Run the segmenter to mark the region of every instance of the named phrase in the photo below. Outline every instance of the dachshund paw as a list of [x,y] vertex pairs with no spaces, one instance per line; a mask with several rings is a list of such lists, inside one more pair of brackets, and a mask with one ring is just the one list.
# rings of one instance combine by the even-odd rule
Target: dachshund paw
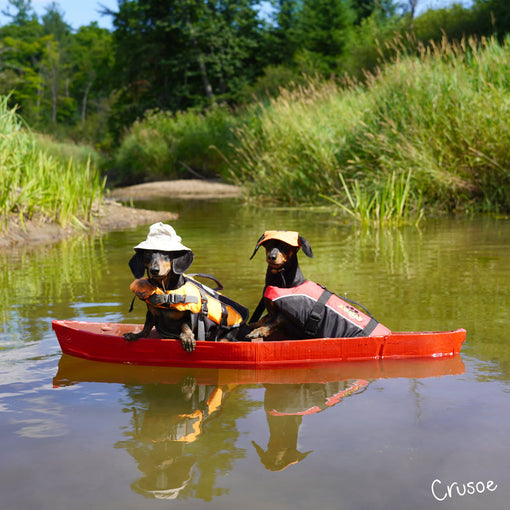
[[185,399],[186,400],[190,400],[196,388],[197,384],[195,377],[191,375],[187,375],[189,376],[185,376],[185,377],[181,383],[181,391]]
[[153,295],[156,289],[148,280],[144,278],[140,278],[132,282],[130,286],[130,290],[139,298],[142,300],[146,300],[152,295]]
[[248,335],[247,333],[246,338],[252,341],[259,341],[264,338],[270,333],[270,329],[267,327],[261,327],[251,331]]
[[186,352],[191,352],[195,350],[196,342],[195,338],[191,330],[187,331],[182,331],[179,337],[181,344],[183,348]]
[[136,333],[130,332],[122,334],[127,341],[135,341],[139,339],[140,337],[140,335]]

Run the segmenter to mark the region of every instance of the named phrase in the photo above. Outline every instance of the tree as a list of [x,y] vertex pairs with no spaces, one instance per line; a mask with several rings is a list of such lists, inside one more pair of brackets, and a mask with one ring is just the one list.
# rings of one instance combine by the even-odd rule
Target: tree
[[111,91],[109,84],[109,74],[113,63],[112,40],[112,35],[108,30],[98,27],[97,23],[93,23],[87,26],[80,27],[70,42],[68,49],[70,60],[72,64],[72,82],[76,97],[80,96],[80,118],[82,122],[86,121],[89,102],[92,97],[97,103]]
[[53,35],[54,39],[59,42],[63,42],[71,33],[71,28],[64,20],[64,13],[60,8],[57,2],[53,2],[46,6],[46,11],[42,18],[42,22],[44,33]]
[[43,61],[43,74],[49,87],[51,94],[51,118],[54,125],[57,120],[57,114],[59,105],[66,116],[72,115],[72,111],[74,107],[70,92],[69,71],[69,64],[67,50],[71,33],[70,27],[64,20],[64,14],[56,2],[53,2],[46,7],[46,11],[42,18],[43,33],[51,38],[47,40],[45,58]]
[[254,0],[219,0],[215,2],[199,0],[126,0],[119,4],[119,12],[108,12],[113,16],[117,86],[122,90],[119,106],[124,112],[117,111],[125,119],[133,119],[148,109],[155,107],[174,110],[184,109],[193,106],[206,106],[218,100],[230,99],[244,80],[250,79],[258,65],[257,50],[260,22],[257,17]]
[[[36,17],[31,4],[31,0],[7,0],[8,5],[6,10],[3,10],[2,13],[5,16],[12,19],[12,24],[19,26],[23,25],[37,18]],[[10,7],[11,7],[17,10],[13,13],[10,12]]]
[[[394,15],[397,8],[396,0],[352,0],[352,6],[357,15],[356,24],[360,24],[362,20],[367,18],[376,12],[386,18]],[[406,0],[411,1],[417,2],[419,0]]]
[[506,0],[474,0],[474,6],[473,8],[479,21],[479,29],[482,34],[487,35],[494,33],[500,38],[502,38],[510,32],[510,3]]
[[350,0],[303,0],[303,4],[299,14],[297,38],[301,49],[308,53],[316,61],[317,69],[325,73],[335,72],[338,60],[341,56],[352,31],[356,15]]

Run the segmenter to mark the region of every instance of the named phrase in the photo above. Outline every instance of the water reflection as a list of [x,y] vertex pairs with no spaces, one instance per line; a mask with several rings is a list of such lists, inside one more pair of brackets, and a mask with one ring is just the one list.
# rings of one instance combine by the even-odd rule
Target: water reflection
[[[185,204],[174,227],[196,254],[192,271],[214,274],[224,285],[226,294],[253,310],[258,303],[264,282],[264,258],[249,260],[255,242],[266,229],[300,230],[313,246],[315,259],[301,258],[304,275],[363,304],[394,330],[468,329],[461,359],[350,363],[288,371],[207,371],[98,364],[62,356],[50,322],[55,318],[143,323],[146,308],[139,305],[129,314],[131,274],[127,265],[134,246],[147,235],[147,226],[95,237],[83,236],[33,250],[4,250],[0,255],[0,432],[5,444],[2,456],[2,508],[74,509],[109,508],[113,505],[126,508],[153,509],[156,494],[194,505],[193,497],[208,501],[228,491],[228,496],[216,499],[214,508],[265,507],[309,509],[311,499],[322,508],[431,508],[435,503],[429,488],[435,477],[444,481],[494,479],[500,487],[497,492],[443,502],[450,508],[506,508],[508,504],[508,397],[510,374],[510,348],[507,340],[510,304],[510,221],[429,221],[420,229],[358,232],[326,214],[294,210],[254,209],[221,202]],[[320,409],[324,399],[361,378],[370,384],[315,415],[270,416],[270,425],[263,403],[274,393],[283,393],[278,404],[266,406],[281,412],[302,412],[311,402]],[[284,441],[295,458],[313,452],[278,474],[265,468],[252,441],[258,445],[262,457]],[[208,405],[199,420],[194,402],[205,404],[218,387],[222,392],[221,405],[213,411]],[[191,398],[181,385],[193,376],[196,386]],[[194,437],[193,441],[177,441],[172,438]],[[162,209],[175,210],[173,204],[164,203]]]
[[198,385],[193,376],[186,376],[180,383],[167,385],[153,384],[141,386],[128,386],[124,404],[124,411],[132,414],[129,428],[122,433],[127,438],[117,443],[114,447],[124,449],[133,457],[141,474],[140,478],[132,483],[133,490],[145,496],[160,499],[174,499],[191,495],[207,500],[220,491],[216,486],[216,473],[230,471],[234,459],[243,454],[235,448],[235,429],[219,438],[202,437],[208,422],[219,413],[232,388],[215,385]]
[[274,384],[265,385],[264,404],[269,432],[269,438],[266,450],[253,441],[252,443],[256,450],[264,467],[271,471],[282,471],[292,464],[296,464],[306,458],[311,451],[301,453],[298,449],[298,436],[303,417],[319,413],[337,404],[345,397],[359,393],[368,386],[369,382],[362,379],[354,381],[338,381],[326,383],[282,384],[278,385]]
[[[269,369],[265,370],[233,369],[200,369],[119,365],[89,361],[63,355],[53,381],[55,388],[91,382],[123,384],[122,409],[130,415],[129,424],[121,430],[123,439],[115,444],[115,448],[127,451],[136,463],[140,475],[131,485],[132,490],[149,498],[166,499],[185,499],[192,497],[208,501],[228,490],[220,485],[220,475],[231,472],[236,461],[248,457],[246,449],[239,445],[240,435],[239,421],[261,407],[265,410],[267,426],[267,445],[250,441],[264,467],[270,471],[280,471],[305,460],[312,450],[302,451],[297,444],[303,422],[339,404],[349,397],[362,395],[372,381],[379,379],[436,377],[463,373],[465,369],[460,356],[442,359],[402,360],[376,360],[350,363],[346,362],[299,369]],[[255,398],[249,390],[255,388],[263,389],[263,399]]]

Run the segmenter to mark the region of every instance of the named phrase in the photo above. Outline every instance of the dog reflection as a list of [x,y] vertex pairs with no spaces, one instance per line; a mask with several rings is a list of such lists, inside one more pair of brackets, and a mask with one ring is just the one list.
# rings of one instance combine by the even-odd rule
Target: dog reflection
[[124,434],[129,437],[124,441],[117,443],[116,447],[126,449],[135,460],[142,476],[132,484],[132,490],[147,497],[167,500],[176,499],[192,485],[190,481],[201,477],[200,461],[204,452],[196,444],[203,431],[204,423],[220,409],[231,388],[214,385],[198,385],[193,377],[187,377],[179,384],[153,384],[129,387],[128,391],[132,401],[125,410],[132,413],[131,428]]
[[299,463],[309,455],[312,451],[302,452],[298,451],[298,440],[299,430],[304,416],[315,414],[335,405],[345,397],[359,392],[367,386],[368,382],[362,379],[354,381],[342,381],[326,383],[282,384],[266,385],[264,400],[264,406],[269,429],[269,439],[266,450],[256,443],[252,442],[264,467],[271,471],[282,471],[291,465]]

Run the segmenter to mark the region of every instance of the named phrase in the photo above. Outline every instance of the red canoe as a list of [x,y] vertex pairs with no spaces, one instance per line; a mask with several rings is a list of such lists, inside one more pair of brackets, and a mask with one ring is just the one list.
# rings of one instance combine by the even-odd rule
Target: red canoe
[[342,361],[351,361],[375,359],[392,359],[430,357],[434,358],[456,356],[459,352],[467,334],[464,329],[441,332],[401,332],[379,337],[333,338],[253,343],[246,342],[230,343],[198,341],[195,350],[191,354],[184,351],[179,341],[172,339],[163,339],[152,336],[132,342],[126,341],[122,335],[126,331],[141,330],[141,325],[55,320],[52,325],[64,354],[97,361],[143,365],[166,366],[244,368],[263,368],[294,367]]

